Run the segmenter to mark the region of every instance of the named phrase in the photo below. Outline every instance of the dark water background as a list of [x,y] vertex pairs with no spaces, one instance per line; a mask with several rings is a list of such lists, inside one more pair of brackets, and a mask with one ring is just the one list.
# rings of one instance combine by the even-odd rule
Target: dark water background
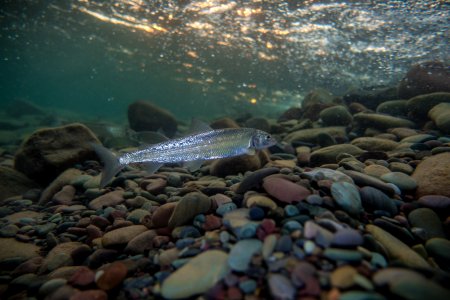
[[276,116],[290,106],[298,106],[303,96],[313,88],[324,88],[338,95],[354,87],[396,84],[412,63],[432,60],[449,61],[449,17],[450,5],[442,1],[189,1],[149,1],[133,0],[111,1],[44,1],[2,0],[0,7],[0,106],[13,103],[19,99],[28,100],[60,115],[80,114],[88,118],[103,120],[125,120],[127,104],[139,99],[150,100],[174,113],[179,119],[188,119],[193,116],[216,117],[223,115],[235,116],[247,112],[257,115]]

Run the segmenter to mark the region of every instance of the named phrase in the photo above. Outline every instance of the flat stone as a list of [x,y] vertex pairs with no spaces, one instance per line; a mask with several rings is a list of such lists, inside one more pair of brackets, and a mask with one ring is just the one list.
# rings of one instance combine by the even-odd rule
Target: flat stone
[[126,265],[122,261],[117,261],[108,265],[97,271],[95,278],[96,283],[99,288],[106,291],[110,290],[114,288],[120,284],[125,278],[128,272]]
[[430,256],[433,257],[440,267],[444,270],[448,272],[450,271],[450,242],[448,239],[442,238],[430,238],[426,243],[426,249]]
[[268,275],[268,283],[270,290],[270,292],[274,299],[294,300],[296,291],[290,280],[286,277],[284,275],[278,274],[273,273]]
[[246,239],[238,242],[234,245],[230,252],[228,260],[228,264],[231,269],[237,271],[246,271],[253,256],[261,251],[263,245],[261,241],[256,239]]
[[157,235],[156,231],[154,230],[148,230],[141,233],[129,241],[125,249],[125,252],[135,254],[143,254],[146,253],[144,252],[153,248],[153,240]]
[[334,182],[331,187],[331,193],[334,199],[339,205],[342,209],[352,215],[359,215],[363,210],[362,206],[361,199],[358,188],[353,184],[346,182]]
[[20,242],[12,238],[0,238],[0,261],[1,261],[13,258],[18,258],[22,261],[24,261],[34,257],[38,257],[40,252],[41,248],[33,244]]
[[416,126],[412,121],[405,119],[391,116],[387,115],[372,113],[357,113],[353,116],[355,121],[363,127],[371,127],[384,130],[390,128],[402,127],[413,128]]
[[299,141],[313,143],[318,144],[319,140],[319,136],[326,134],[336,138],[336,137],[343,138],[347,137],[346,128],[343,126],[336,126],[332,127],[328,127],[316,128],[304,129],[292,132],[285,137],[284,142],[291,143],[295,141]]
[[423,196],[418,199],[418,203],[426,207],[432,208],[435,209],[445,209],[450,208],[450,197],[443,196],[437,195],[427,195]]
[[375,188],[370,186],[365,186],[360,189],[360,192],[362,205],[366,211],[371,212],[378,210],[386,211],[392,216],[396,215],[398,210],[393,199],[389,198],[386,194]]
[[208,212],[211,208],[211,200],[205,195],[199,192],[193,192],[185,195],[177,204],[168,222],[168,226],[173,228],[179,226],[186,224],[193,219],[196,215],[201,214]]
[[228,274],[229,270],[227,262],[229,257],[227,253],[219,250],[209,250],[198,255],[170,275],[163,283],[161,289],[161,293],[163,297],[171,299],[177,299],[188,298],[195,295],[204,293],[211,288],[227,274]]
[[254,195],[250,195],[247,200],[246,198],[245,205],[245,206],[249,208],[256,205],[257,206],[268,208],[271,210],[275,210],[278,206],[277,205],[273,200],[268,197],[261,195],[256,194]]
[[123,196],[124,192],[123,190],[116,190],[111,192],[110,192],[100,196],[94,199],[89,202],[89,208],[96,210],[105,207],[114,206],[120,204],[125,201]]
[[404,264],[410,267],[416,268],[424,268],[429,270],[430,266],[426,260],[405,244],[401,241],[379,227],[374,225],[366,225],[366,230],[381,244],[382,244],[387,251],[390,258],[401,261]]
[[305,199],[309,195],[312,193],[304,187],[294,183],[290,181],[279,177],[269,176],[264,179],[263,186],[267,193],[274,197],[280,201],[288,203],[297,202]]
[[332,163],[338,163],[337,158],[340,154],[345,153],[349,154],[353,156],[358,156],[365,152],[364,150],[358,147],[351,144],[337,144],[339,145],[334,145],[322,148],[312,152],[310,159],[311,164],[314,166],[319,166]]
[[394,141],[382,138],[372,137],[360,137],[353,140],[352,140],[351,144],[356,146],[360,148],[361,149],[368,151],[390,151],[395,149],[398,147],[398,143]]
[[417,185],[417,182],[410,176],[404,173],[400,172],[391,172],[384,174],[379,178],[386,182],[394,184],[403,191],[410,191],[416,189]]
[[412,227],[422,228],[425,231],[426,239],[434,238],[436,237],[445,238],[445,234],[443,228],[442,223],[439,217],[432,209],[428,208],[419,208],[414,210],[408,215],[408,219]]
[[55,270],[63,266],[68,266],[72,265],[74,261],[73,260],[72,255],[73,251],[83,245],[82,243],[78,242],[67,242],[60,244],[56,245],[46,256],[40,269],[40,272],[44,272],[51,271]]
[[102,245],[106,248],[126,244],[134,238],[143,232],[148,230],[146,226],[142,225],[132,225],[125,227],[119,228],[108,232],[103,235],[102,240]]

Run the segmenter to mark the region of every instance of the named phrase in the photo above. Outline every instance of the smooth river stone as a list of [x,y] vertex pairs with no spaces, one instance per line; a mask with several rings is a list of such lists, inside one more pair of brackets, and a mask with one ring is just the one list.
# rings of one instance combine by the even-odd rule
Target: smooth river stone
[[39,253],[41,249],[37,246],[31,243],[26,243],[20,242],[12,238],[0,238],[0,261],[1,261],[13,258],[20,258],[20,260],[24,261],[31,258],[39,256]]
[[286,277],[280,274],[270,274],[268,277],[268,282],[271,294],[272,295],[274,299],[278,299],[291,300],[295,299],[295,294],[296,290],[289,279]]
[[172,228],[186,224],[196,216],[196,215],[206,213],[211,207],[211,200],[205,195],[199,192],[193,192],[185,195],[177,204],[168,222],[168,226]]
[[447,152],[434,155],[423,160],[419,164],[416,168],[412,176],[416,181],[418,185],[416,192],[416,197],[419,198],[425,195],[440,195],[450,197],[450,190],[449,186],[450,178],[450,152]]
[[358,188],[353,184],[346,182],[334,182],[331,187],[331,194],[335,200],[343,210],[352,215],[357,215],[363,211],[360,194]]
[[124,196],[123,198],[124,191],[122,190],[116,190],[114,191],[113,191],[98,197],[89,202],[89,208],[96,210],[106,206],[114,206],[119,204],[123,202],[124,200]]
[[412,227],[416,227],[425,230],[427,240],[428,239],[438,237],[445,238],[445,234],[443,228],[442,223],[439,217],[432,209],[428,208],[419,208],[414,210],[408,215],[408,219]]
[[183,266],[170,275],[163,283],[161,289],[161,293],[164,298],[173,299],[178,299],[187,298],[207,291],[228,274],[229,270],[227,262],[228,260],[228,254],[219,250],[209,250],[198,255],[189,261]]
[[444,270],[448,272],[450,271],[450,242],[448,239],[442,238],[430,238],[426,243],[426,249],[430,256],[433,257],[440,267]]
[[135,237],[149,229],[143,225],[132,225],[130,226],[124,227],[113,230],[106,233],[104,235],[102,238],[102,244],[105,248],[119,245],[126,244],[130,241]]
[[254,254],[255,254],[261,251],[263,245],[261,241],[256,239],[246,239],[240,241],[234,245],[230,252],[228,260],[228,264],[231,269],[235,271],[242,271],[240,272],[246,271]]
[[370,137],[361,137],[353,140],[352,140],[351,144],[356,146],[364,150],[371,151],[390,151],[395,149],[398,145],[398,143],[394,141],[382,138]]
[[417,183],[413,178],[406,174],[401,172],[391,172],[384,174],[379,178],[388,183],[391,183],[395,185],[402,190],[409,191],[409,190],[413,190],[417,187]]
[[73,263],[72,253],[81,246],[84,244],[77,242],[67,242],[60,244],[56,245],[46,256],[40,269],[40,272],[52,271],[58,269],[59,267],[72,265]]
[[430,266],[426,260],[421,256],[401,241],[379,227],[374,225],[366,225],[366,230],[381,244],[382,244],[387,251],[390,258],[396,260],[400,261],[406,265],[413,268],[424,268],[429,270]]
[[304,187],[282,178],[278,177],[268,176],[263,181],[263,186],[267,193],[274,197],[280,201],[287,203],[297,202],[305,199],[305,198],[312,193],[308,189]]

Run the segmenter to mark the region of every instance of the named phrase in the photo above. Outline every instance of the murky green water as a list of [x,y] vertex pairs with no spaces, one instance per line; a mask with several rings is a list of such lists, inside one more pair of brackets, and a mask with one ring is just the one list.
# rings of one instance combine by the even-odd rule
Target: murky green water
[[212,118],[224,115],[237,116],[248,112],[254,115],[277,116],[289,107],[299,105],[303,96],[313,88],[324,88],[338,95],[353,87],[396,84],[412,63],[433,60],[448,61],[449,14],[450,6],[443,1],[211,1],[150,1],[134,0],[100,1],[23,1],[3,1],[0,10],[0,93],[2,106],[20,99],[32,102],[59,116],[82,114],[88,118],[119,121],[126,119],[126,109],[129,103],[139,99],[150,100],[174,113],[179,119],[188,119],[193,116]]

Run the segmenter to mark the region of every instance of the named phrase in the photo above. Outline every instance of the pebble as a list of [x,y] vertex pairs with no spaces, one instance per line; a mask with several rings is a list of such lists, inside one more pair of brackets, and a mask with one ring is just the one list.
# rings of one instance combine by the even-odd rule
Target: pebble
[[229,258],[228,254],[219,250],[211,250],[203,252],[192,259],[165,279],[161,287],[161,293],[163,297],[171,299],[178,299],[187,298],[205,292],[211,288],[227,274],[229,270],[227,262]]
[[344,211],[348,212],[349,214],[357,216],[363,211],[360,194],[356,186],[353,184],[346,182],[334,182],[331,187],[331,194],[333,195],[334,199]]
[[439,195],[427,195],[423,196],[418,199],[418,203],[426,207],[439,210],[440,209],[446,209],[450,208],[450,197],[443,196]]
[[363,244],[363,238],[361,234],[356,230],[349,228],[343,228],[334,233],[333,238],[331,242],[331,245],[335,247],[342,247],[347,248],[347,247],[351,248],[355,247],[360,246]]
[[302,186],[294,183],[285,179],[278,177],[273,177],[273,175],[268,177],[264,178],[263,182],[263,186],[267,193],[274,197],[280,201],[287,203],[297,202],[305,199],[309,195],[311,194],[309,190]]
[[429,269],[430,265],[422,257],[401,241],[396,238],[389,233],[378,227],[373,225],[367,225],[366,230],[373,235],[373,236],[387,251],[390,259],[396,259],[400,261],[404,264],[410,267],[413,267]]
[[443,238],[435,237],[428,240],[425,245],[427,251],[430,256],[434,258],[438,265],[444,270],[448,272],[450,271],[450,240]]
[[123,196],[124,192],[123,190],[116,190],[103,195],[98,197],[94,199],[89,202],[89,208],[96,210],[105,207],[111,207],[122,203],[124,200]]
[[246,207],[258,206],[267,208],[271,210],[274,210],[278,208],[277,204],[273,200],[268,197],[262,195],[256,194],[252,195],[251,195],[246,199],[245,203]]
[[260,252],[263,244],[260,240],[254,239],[246,239],[237,242],[232,248],[230,252],[228,260],[228,264],[231,269],[235,271],[242,271],[240,272],[246,271],[248,267],[251,260],[252,256]]
[[251,220],[255,220],[257,221],[261,220],[265,217],[265,213],[263,209],[257,206],[253,206],[255,207],[250,208],[249,212],[249,216]]
[[67,243],[62,243],[55,246],[47,255],[44,260],[40,269],[40,272],[46,272],[55,270],[63,266],[69,266],[73,264],[73,258],[72,253],[78,248],[84,244],[77,242],[65,242]]
[[104,234],[101,240],[103,247],[107,247],[105,248],[126,244],[134,238],[143,232],[147,230],[147,227],[143,225],[132,225],[124,227],[115,229]]
[[417,182],[412,178],[408,175],[402,172],[390,172],[379,176],[381,177],[379,178],[388,183],[391,183],[395,185],[403,191],[408,191],[413,190],[417,188]]
[[52,199],[55,203],[69,205],[72,201],[75,195],[76,191],[76,189],[71,185],[66,185],[58,192],[54,195]]
[[377,210],[385,211],[389,213],[389,215],[393,216],[397,214],[398,210],[393,199],[389,198],[386,194],[375,188],[368,186],[360,188],[360,192],[362,205],[366,211],[370,212],[379,211]]
[[157,235],[156,231],[154,230],[148,230],[139,234],[130,240],[127,244],[126,249],[125,247],[125,252],[133,254],[144,254],[144,252],[153,248],[152,244],[153,240]]
[[88,290],[78,291],[73,294],[70,298],[70,300],[106,300],[108,299],[108,295],[105,291],[96,289],[94,290]]
[[196,215],[208,212],[211,208],[211,200],[205,195],[199,192],[193,192],[189,193],[182,197],[175,207],[167,225],[172,228],[186,224],[193,219]]
[[217,214],[223,217],[224,216],[232,211],[237,209],[237,205],[235,203],[231,202],[227,203],[226,203],[219,206],[216,211]]
[[331,260],[339,262],[343,261],[344,262],[354,263],[358,263],[362,260],[363,256],[361,252],[353,250],[340,249],[336,248],[328,248],[323,251],[323,256]]
[[270,292],[271,294],[274,299],[283,299],[288,300],[295,299],[295,293],[296,293],[295,289],[290,280],[286,277],[280,274],[273,273],[268,275],[268,281]]
[[412,211],[408,216],[408,220],[412,227],[422,228],[425,232],[426,240],[436,237],[445,238],[445,234],[443,228],[442,223],[439,217],[432,209],[428,208],[419,208]]
[[122,283],[126,276],[128,272],[126,265],[123,262],[117,261],[108,265],[103,268],[103,267],[95,273],[95,281],[97,286],[101,289],[107,291],[112,289]]

